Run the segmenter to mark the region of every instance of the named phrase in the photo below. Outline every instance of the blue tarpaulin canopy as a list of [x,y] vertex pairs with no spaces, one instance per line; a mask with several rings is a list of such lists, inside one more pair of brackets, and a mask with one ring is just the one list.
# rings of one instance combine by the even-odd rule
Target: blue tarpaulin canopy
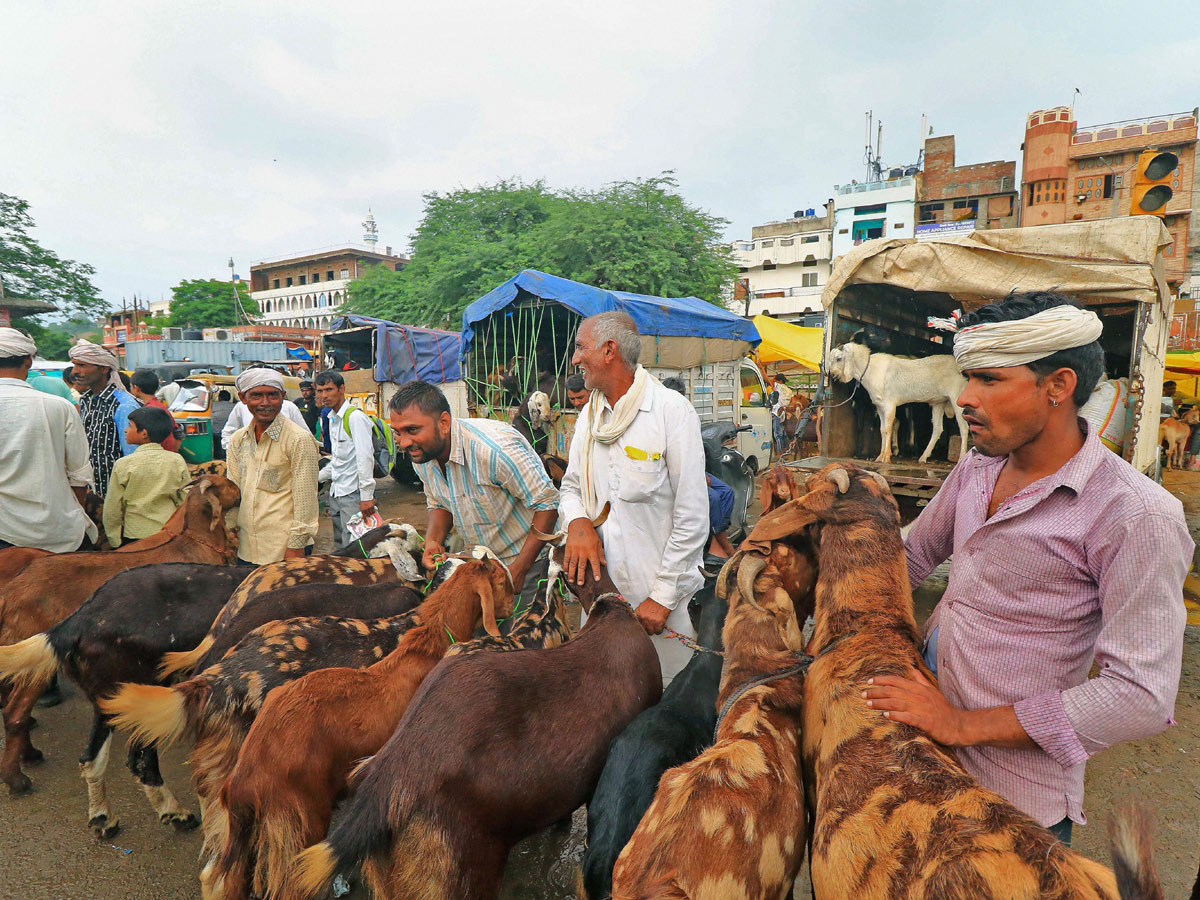
[[363,315],[345,315],[335,318],[331,324],[331,332],[368,326],[375,327],[375,381],[402,384],[416,379],[443,385],[461,379],[461,335],[447,331],[400,324]]
[[474,334],[474,325],[509,305],[524,291],[543,299],[558,302],[583,317],[619,309],[631,315],[642,335],[737,340],[756,345],[760,339],[752,322],[727,310],[694,297],[664,298],[603,289],[533,270],[527,269],[473,302],[463,313],[462,343],[464,352],[469,351]]
[[303,347],[289,347],[287,350],[287,354],[290,359],[296,359],[304,361],[311,361],[313,358],[311,354]]

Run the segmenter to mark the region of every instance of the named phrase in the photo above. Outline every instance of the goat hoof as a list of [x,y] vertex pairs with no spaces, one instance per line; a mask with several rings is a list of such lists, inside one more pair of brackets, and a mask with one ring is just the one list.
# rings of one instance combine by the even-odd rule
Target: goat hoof
[[189,812],[182,811],[178,813],[164,815],[161,819],[162,825],[170,824],[180,833],[192,831],[199,827],[200,823],[199,817]]
[[96,839],[101,840],[107,840],[117,835],[120,831],[121,827],[119,821],[115,818],[110,820],[106,815],[101,815],[89,820],[88,825]]
[[45,758],[43,752],[31,746],[22,753],[22,762],[26,764],[37,764],[43,762]]
[[3,779],[8,786],[10,797],[15,797],[24,795],[31,792],[33,787],[32,782],[28,777],[19,771],[16,775]]

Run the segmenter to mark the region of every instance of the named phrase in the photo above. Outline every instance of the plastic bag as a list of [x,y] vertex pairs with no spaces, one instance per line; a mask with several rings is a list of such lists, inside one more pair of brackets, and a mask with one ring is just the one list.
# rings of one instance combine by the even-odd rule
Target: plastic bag
[[368,517],[364,518],[362,512],[356,513],[346,524],[346,530],[352,539],[357,539],[367,532],[382,525],[383,520],[377,507]]

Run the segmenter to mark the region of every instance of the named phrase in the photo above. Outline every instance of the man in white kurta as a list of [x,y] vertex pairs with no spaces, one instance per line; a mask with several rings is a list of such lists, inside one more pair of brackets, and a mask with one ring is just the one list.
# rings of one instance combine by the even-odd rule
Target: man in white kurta
[[38,391],[25,381],[37,349],[33,341],[20,331],[0,327],[0,510],[0,547],[15,546],[34,547],[57,553],[77,551],[85,535],[94,541],[98,536],[97,528],[80,505],[93,478],[87,439],[79,413],[68,400]]
[[[664,631],[664,626],[681,635],[694,636],[686,605],[703,584],[700,568],[709,534],[708,500],[698,416],[686,398],[664,387],[638,364],[641,342],[631,318],[624,313],[606,313],[584,320],[579,330],[573,364],[581,366],[591,397],[578,419],[560,495],[560,519],[568,524],[564,569],[568,578],[592,577],[588,562],[602,557],[612,578],[656,644],[665,682],[669,682],[689,661],[692,651]],[[609,503],[609,517],[597,532],[589,522]]]

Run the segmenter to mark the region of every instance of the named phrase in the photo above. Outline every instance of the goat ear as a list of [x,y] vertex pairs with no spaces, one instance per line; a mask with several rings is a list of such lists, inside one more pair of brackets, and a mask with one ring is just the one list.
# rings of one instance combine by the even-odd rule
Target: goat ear
[[802,497],[782,504],[760,518],[747,538],[747,542],[757,543],[778,540],[796,535],[808,526],[818,522],[828,503],[828,491],[812,491]]
[[213,487],[213,483],[210,478],[204,477],[198,483],[198,491],[200,494],[204,494]]
[[[211,510],[212,519],[210,523],[210,532],[215,531],[218,526],[223,520],[223,509],[214,493],[210,493],[205,496]],[[203,489],[203,483],[201,487]]]
[[484,627],[488,634],[494,637],[500,637],[500,633],[496,619],[497,589],[493,580],[489,578],[482,581],[481,585],[480,594],[482,613]]

